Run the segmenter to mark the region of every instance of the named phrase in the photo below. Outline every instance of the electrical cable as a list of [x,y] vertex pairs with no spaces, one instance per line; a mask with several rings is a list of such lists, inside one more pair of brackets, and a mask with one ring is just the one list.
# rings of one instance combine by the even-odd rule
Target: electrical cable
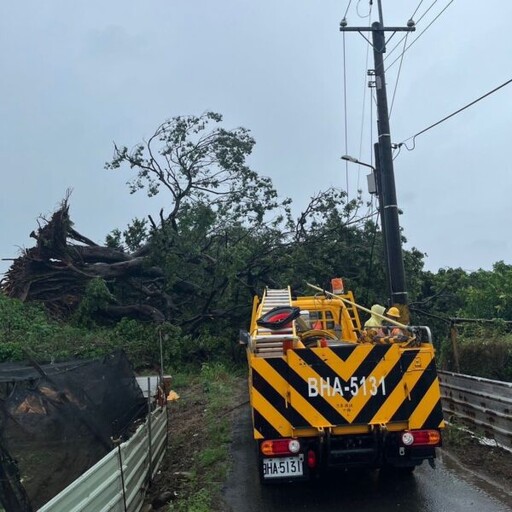
[[373,161],[375,157],[373,147],[374,149],[374,127],[375,123],[374,114],[376,117],[377,108],[377,104],[376,95],[374,89],[370,88],[370,94],[371,98],[370,105],[370,163],[373,167],[377,163]]
[[[347,116],[348,118],[347,109],[347,91],[346,68],[346,51],[345,36],[345,32],[343,32],[343,82],[344,104],[344,130],[345,154],[348,154],[348,123]],[[349,195],[349,191],[348,168],[348,163],[346,160],[345,164],[346,186],[347,198]]]
[[[373,148],[373,128],[374,124],[373,120],[374,104],[376,107],[376,99],[374,94],[372,90],[371,95],[373,100],[375,101],[370,103],[370,147]],[[374,163],[373,161],[374,155],[374,151],[369,152],[371,153],[370,163],[373,167]]]
[[421,315],[427,316],[433,318],[435,318],[449,324],[451,320],[447,317],[445,317],[431,313],[425,311],[415,307],[412,303],[409,308],[411,312],[415,312]]
[[375,247],[376,240],[378,227],[378,219],[374,227],[370,250],[370,254],[368,259],[367,276],[366,290],[365,299],[365,303],[368,304],[369,298],[370,282],[373,264],[374,251]]
[[421,6],[424,0],[420,0],[420,1],[417,7],[413,13],[410,17],[410,19],[413,19],[417,12]]
[[393,161],[400,155],[401,151],[401,145],[397,145],[395,149],[397,149],[397,153],[393,156]]
[[[364,123],[366,111],[366,100],[368,87],[367,84],[367,74],[369,58],[369,50],[370,46],[366,46],[366,56],[364,77],[363,84],[363,99],[362,110],[361,123],[360,138],[358,160],[362,159],[363,136],[364,132]],[[360,165],[358,168],[357,184],[357,188],[359,189],[360,183]],[[369,18],[369,27],[371,24],[372,2],[370,3]],[[370,106],[371,109],[371,103]]]
[[[421,21],[425,16],[434,6],[438,1],[439,0],[434,0],[433,2],[425,11],[420,17],[417,23],[421,22]],[[421,5],[422,1],[420,4]],[[416,12],[415,10],[415,12],[414,15]]]
[[372,6],[373,4],[371,0],[369,4],[369,9],[368,14],[364,15],[361,15],[359,11],[359,4],[360,4],[362,0],[358,0],[357,4],[356,5],[356,11],[358,16],[363,19],[366,18],[370,17],[372,9]]
[[[391,56],[391,55],[400,45],[402,41],[406,38],[407,34],[406,33],[396,44],[387,54],[384,58],[384,61]],[[439,0],[434,0],[433,2],[420,17],[415,24],[418,25],[425,16]],[[410,17],[410,19],[412,19],[423,2],[423,0],[421,0],[420,3],[414,12]]]
[[[407,32],[393,48],[384,59],[385,61],[403,41],[404,43],[403,48],[400,56],[388,66],[385,71],[386,71],[400,59],[400,63],[391,103],[390,112],[390,117],[391,117],[400,76],[405,52],[413,45],[415,41],[425,33],[428,29],[443,13],[454,0],[451,0],[445,7],[417,37],[407,48],[407,43],[409,32]],[[434,0],[418,20],[418,24],[438,1],[439,0]],[[412,19],[420,8],[424,0],[420,0],[420,1],[416,8],[410,17]],[[386,43],[387,45],[395,34],[394,32],[393,34]],[[360,0],[356,6],[357,9],[361,0]],[[370,14],[371,12],[371,4],[370,2]]]
[[372,217],[379,214],[378,210],[368,214],[351,221],[346,222],[344,225],[345,226],[354,225],[371,218]]
[[347,14],[352,2],[352,0],[349,0],[349,2],[346,9],[345,14],[344,13],[343,19],[345,19]]
[[[391,35],[386,41],[385,39],[384,48],[386,48],[388,44],[389,44],[392,39],[397,33],[395,30],[394,33],[393,31]],[[380,52],[383,53],[385,52]]]
[[[446,10],[453,2],[455,0],[450,0],[449,2],[427,26],[411,43],[409,46],[404,49],[402,53],[404,53],[410,49],[419,39],[432,25]],[[386,72],[402,57],[397,57],[385,70]]]
[[[409,137],[396,145],[399,149],[403,144],[407,150],[411,151],[415,149],[415,139],[420,135],[426,132],[458,114],[499,90],[512,82],[512,78],[511,78],[495,88],[474,100],[468,104],[464,106],[433,124],[420,131],[414,135]],[[413,147],[409,148],[406,143],[412,139],[413,143]]]
[[388,117],[391,118],[392,113],[396,94],[401,72],[404,54],[405,54],[405,50],[409,33],[407,33],[404,42],[404,48],[401,55],[400,63],[394,88]]
[[[407,35],[407,32],[395,45],[391,50],[387,51],[387,55],[384,58],[384,62],[389,58],[400,45],[403,42]],[[389,43],[389,39],[386,43],[387,44]]]

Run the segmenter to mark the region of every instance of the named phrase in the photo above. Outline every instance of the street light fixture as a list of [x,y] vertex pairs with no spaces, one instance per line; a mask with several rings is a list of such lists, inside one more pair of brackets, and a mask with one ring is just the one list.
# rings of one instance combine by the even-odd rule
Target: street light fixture
[[[372,169],[371,174],[367,175],[368,192],[372,195],[375,194],[378,199],[380,219],[381,219],[381,227],[384,240],[384,255],[385,264],[388,270],[388,285],[391,296],[392,294],[393,286],[391,278],[391,274],[389,266],[389,242],[386,230],[383,195],[380,191],[381,189],[381,177],[377,168],[369,164],[360,161],[354,157],[348,155],[344,155],[340,158],[346,161],[364,166]],[[379,158],[379,154],[378,143],[374,144],[375,158],[378,166]]]
[[377,194],[378,190],[376,179],[376,175],[377,171],[375,167],[369,164],[360,161],[354,157],[348,155],[344,155],[340,157],[343,160],[363,166],[372,169],[372,174],[367,175],[368,191],[371,194]]
[[371,165],[360,161],[354,157],[353,157],[349,155],[343,155],[342,154],[341,159],[344,160],[354,163],[370,168],[374,171],[376,171],[375,167]]

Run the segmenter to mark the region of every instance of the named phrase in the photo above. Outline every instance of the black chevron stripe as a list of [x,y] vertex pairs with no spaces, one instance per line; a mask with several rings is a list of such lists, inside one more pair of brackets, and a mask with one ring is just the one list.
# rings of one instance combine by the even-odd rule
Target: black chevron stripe
[[311,424],[295,409],[290,404],[285,402],[285,398],[278,393],[276,389],[272,387],[270,383],[255,370],[253,369],[252,373],[253,383],[253,387],[278,411],[283,415],[292,426],[297,427],[311,426]]
[[434,407],[422,426],[422,428],[429,429],[434,429],[438,428],[443,419],[443,414],[442,409],[441,400],[439,400]]
[[434,360],[433,359],[422,373],[420,378],[410,392],[411,399],[406,398],[402,404],[397,410],[391,419],[391,421],[405,421],[410,418],[414,410],[430,387],[436,378],[437,374]]
[[402,377],[406,370],[415,358],[417,351],[412,351],[410,352],[404,352],[396,363],[384,377],[386,391],[386,395],[382,394],[380,386],[378,388],[378,393],[370,398],[360,412],[352,422],[352,424],[357,423],[366,423],[370,422],[378,411],[389,397],[389,396],[402,379]]
[[[344,388],[348,386],[350,379],[345,380],[323,361],[320,356],[316,352],[306,349],[298,349],[294,351],[305,363],[312,367],[316,373],[324,379],[329,378],[332,383],[337,377]],[[390,347],[374,347],[368,355],[357,368],[354,368],[351,376],[357,375],[359,377],[367,377],[370,375]],[[331,350],[337,356],[345,361],[350,357],[345,355],[345,351],[352,353],[353,347],[337,347]],[[350,391],[347,393],[343,396],[349,401],[353,395]],[[385,349],[384,351],[379,350],[375,354],[374,349]]]
[[400,357],[400,361],[402,365],[402,369],[404,373],[409,370],[409,368],[413,361],[419,353],[421,351],[418,349],[408,349],[402,353]]
[[283,376],[295,390],[309,402],[312,406],[316,410],[333,425],[338,425],[347,424],[347,420],[330,405],[330,403],[320,396],[312,397],[308,397],[308,388],[307,384],[300,375],[295,372],[283,359],[275,358],[267,361],[274,367],[274,369]]
[[334,347],[329,349],[334,352],[339,358],[345,362],[346,362],[353,352],[357,346],[353,344],[341,347]]
[[282,437],[280,433],[255,409],[253,409],[253,415],[254,427],[263,437],[267,439],[278,438]]
[[[349,423],[327,400],[320,396],[308,397],[308,386],[306,381],[288,365],[284,359],[267,359],[268,364],[277,372],[324,417],[335,426]],[[385,376],[386,396],[381,393],[371,397],[357,416],[351,423],[369,423],[394,389],[401,381],[403,375],[418,354],[418,350],[408,350],[403,353],[399,360]],[[253,368],[255,388],[294,426],[308,426],[309,424],[300,413],[289,404],[285,405],[284,398],[260,375]],[[406,421],[413,412],[413,405],[418,404],[436,377],[435,366],[433,360],[426,369],[410,393],[411,399],[406,398],[393,416],[392,421]],[[311,351],[298,349],[294,351],[324,379],[328,377],[342,379],[315,354]],[[375,353],[371,352],[355,372],[359,380],[363,376],[368,377],[390,347],[377,347]],[[437,427],[442,419],[442,412],[438,404],[433,410],[427,424],[436,424],[432,428]],[[340,347],[332,350],[346,349],[343,352],[351,352],[351,347]],[[277,431],[270,425],[273,432]]]
[[[385,379],[386,396],[380,392],[380,386],[378,387],[379,391],[375,396],[370,396],[367,402],[358,414],[351,422],[351,424],[365,424],[372,420],[375,415],[394,389],[400,383],[403,373],[407,370],[419,351],[417,350],[410,350],[402,354],[400,358],[390,371],[386,374]],[[388,346],[375,346],[368,356],[352,374],[357,377],[358,383],[363,376],[367,378],[386,354],[390,347]],[[349,383],[340,377],[315,354],[311,355],[311,351],[301,350],[295,352],[316,371],[323,378],[330,377],[332,382],[335,377],[339,377],[343,388]],[[353,397],[352,392],[344,393],[345,398],[349,400]],[[338,351],[338,348],[332,350]]]

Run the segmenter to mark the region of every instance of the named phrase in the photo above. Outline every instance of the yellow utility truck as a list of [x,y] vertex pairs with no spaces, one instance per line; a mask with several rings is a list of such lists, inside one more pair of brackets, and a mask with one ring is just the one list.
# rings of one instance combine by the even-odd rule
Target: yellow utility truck
[[[369,311],[356,304],[351,293],[346,293],[338,283],[330,292],[311,285],[311,296],[297,296],[290,288],[266,289],[261,298],[254,299],[250,329],[241,336],[241,341],[246,344],[249,369],[249,387],[254,437],[258,445],[259,469],[262,482],[309,479],[330,468],[388,468],[407,473],[426,460],[433,465],[436,446],[440,446],[443,423],[439,384],[430,330],[426,327],[405,325],[389,319],[398,329],[361,329],[359,310]],[[365,163],[349,155],[342,155],[342,160],[372,168],[370,193],[377,195],[384,243],[383,262],[388,274],[389,314],[399,312],[408,317],[408,304],[395,183],[391,136],[388,111],[384,62],[386,47],[385,31],[415,31],[414,22],[405,27],[384,27],[379,1],[379,20],[366,27],[348,27],[345,17],[340,24],[340,31],[371,32],[375,68],[368,71],[375,94],[377,109],[377,140],[374,145],[375,165]]]
[[257,442],[259,471],[262,482],[304,480],[321,475],[330,468],[389,468],[398,472],[410,472],[426,459],[433,466],[435,447],[441,444],[440,430],[443,426],[440,391],[431,336],[428,327],[400,325],[405,335],[393,338],[373,330],[362,330],[358,307],[351,292],[333,293],[315,287],[311,296],[295,296],[291,289],[266,289],[261,297],[254,298],[250,331],[242,334],[241,340],[246,344],[249,370],[249,388],[254,438]]

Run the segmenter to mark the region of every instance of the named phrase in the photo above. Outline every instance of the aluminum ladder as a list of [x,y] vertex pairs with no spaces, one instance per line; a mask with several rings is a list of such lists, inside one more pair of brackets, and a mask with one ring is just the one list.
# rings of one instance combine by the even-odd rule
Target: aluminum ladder
[[[277,330],[273,330],[258,326],[252,340],[254,353],[262,357],[279,357],[283,356],[283,341],[289,341],[293,342],[298,339],[296,333],[293,321],[290,326]],[[289,307],[292,305],[290,287],[283,289],[266,289],[262,299],[260,313],[260,317],[264,315],[276,307]]]

